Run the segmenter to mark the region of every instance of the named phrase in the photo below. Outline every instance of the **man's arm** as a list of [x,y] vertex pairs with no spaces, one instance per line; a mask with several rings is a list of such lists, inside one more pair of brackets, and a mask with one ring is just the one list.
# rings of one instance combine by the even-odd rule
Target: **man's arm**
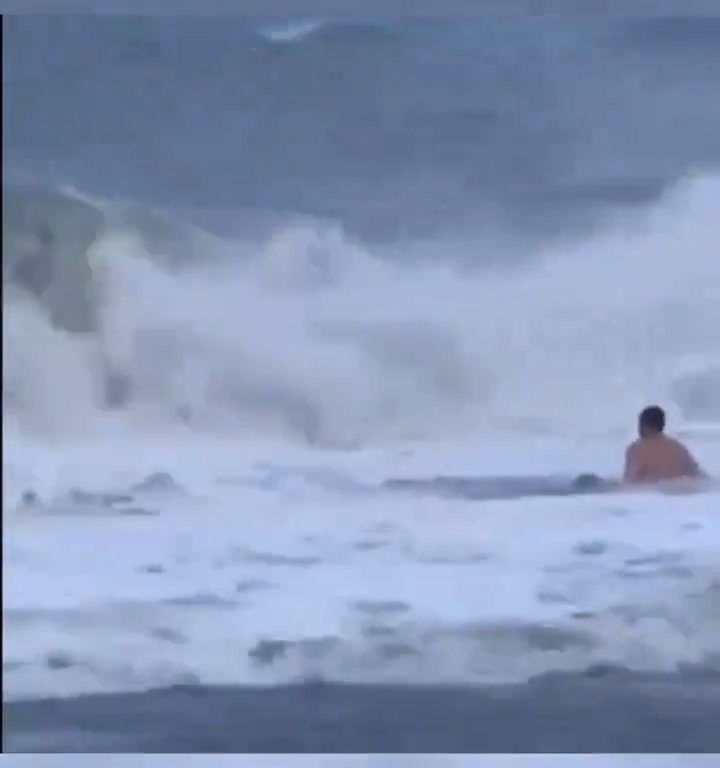
[[706,478],[708,477],[689,450],[683,445],[681,445],[681,449],[685,468],[685,472],[688,477],[697,478]]

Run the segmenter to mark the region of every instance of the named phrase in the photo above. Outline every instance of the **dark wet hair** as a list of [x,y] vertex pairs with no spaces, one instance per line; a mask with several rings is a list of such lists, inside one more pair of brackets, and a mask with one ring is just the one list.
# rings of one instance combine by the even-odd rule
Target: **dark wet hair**
[[642,427],[648,428],[660,433],[664,431],[666,420],[665,412],[658,406],[654,405],[645,408],[641,413],[639,419],[641,428]]

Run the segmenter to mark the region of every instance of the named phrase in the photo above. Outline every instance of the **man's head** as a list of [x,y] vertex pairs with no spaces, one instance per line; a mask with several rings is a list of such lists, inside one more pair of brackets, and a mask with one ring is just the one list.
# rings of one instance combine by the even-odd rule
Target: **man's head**
[[642,411],[639,417],[639,433],[641,438],[644,438],[663,433],[665,426],[666,418],[663,409],[658,406],[649,406]]

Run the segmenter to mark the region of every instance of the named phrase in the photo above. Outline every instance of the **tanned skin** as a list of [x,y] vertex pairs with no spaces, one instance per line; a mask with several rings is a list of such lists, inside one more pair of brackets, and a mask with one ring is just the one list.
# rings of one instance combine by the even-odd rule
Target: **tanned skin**
[[627,448],[623,483],[632,485],[649,484],[686,478],[695,480],[706,476],[688,449],[679,441],[664,434],[665,414],[658,406],[652,406],[645,409],[639,416],[639,438]]

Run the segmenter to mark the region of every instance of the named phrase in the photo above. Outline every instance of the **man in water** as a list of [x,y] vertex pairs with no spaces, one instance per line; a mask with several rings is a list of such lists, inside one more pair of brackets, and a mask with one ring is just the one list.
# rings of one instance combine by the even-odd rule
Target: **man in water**
[[685,478],[699,479],[706,476],[687,448],[677,440],[667,436],[664,432],[666,419],[664,411],[659,406],[651,406],[644,409],[639,416],[639,439],[630,445],[627,450],[623,482],[629,484],[641,484],[675,480]]

